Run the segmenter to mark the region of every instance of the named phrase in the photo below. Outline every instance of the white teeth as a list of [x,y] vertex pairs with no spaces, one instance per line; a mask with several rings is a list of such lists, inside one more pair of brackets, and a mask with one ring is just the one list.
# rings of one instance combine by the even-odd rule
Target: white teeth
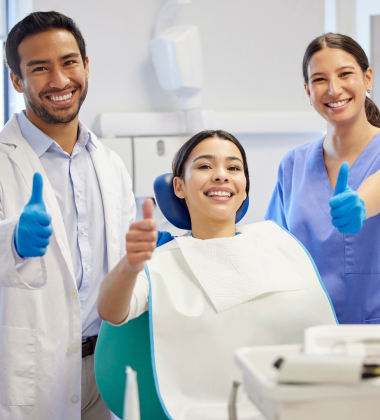
[[63,101],[68,99],[72,97],[72,92],[69,93],[69,94],[62,96],[51,96],[50,99],[54,101]]
[[326,104],[330,107],[337,107],[342,106],[349,102],[349,99],[345,100],[338,102],[328,103]]
[[212,191],[207,194],[209,197],[217,195],[218,196],[225,196],[230,197],[231,195],[232,194],[226,191]]

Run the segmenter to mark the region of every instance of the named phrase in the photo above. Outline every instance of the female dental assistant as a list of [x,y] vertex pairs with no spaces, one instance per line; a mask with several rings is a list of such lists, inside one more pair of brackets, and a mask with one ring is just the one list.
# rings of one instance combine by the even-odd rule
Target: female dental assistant
[[[340,323],[380,324],[380,220],[367,188],[360,188],[363,181],[380,170],[380,114],[376,106],[366,95],[372,88],[372,70],[363,49],[352,39],[344,35],[328,33],[313,40],[306,50],[303,62],[305,89],[310,99],[310,103],[321,116],[327,120],[327,135],[318,141],[300,146],[287,153],[280,164],[277,183],[265,217],[266,220],[274,220],[287,229],[304,244],[313,258],[331,298]],[[347,193],[354,201],[353,209],[348,209]],[[350,172],[344,164],[337,184],[338,174],[343,162],[349,162]],[[348,188],[344,179],[344,171],[348,177]],[[351,214],[351,210],[356,212],[356,218]]]

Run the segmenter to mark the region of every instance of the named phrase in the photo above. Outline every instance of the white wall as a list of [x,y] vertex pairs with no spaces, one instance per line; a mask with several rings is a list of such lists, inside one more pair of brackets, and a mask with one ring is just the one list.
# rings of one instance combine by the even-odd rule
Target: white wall
[[178,23],[195,23],[200,27],[204,52],[205,87],[203,95],[204,101],[204,108],[225,111],[276,111],[309,110],[308,102],[304,93],[301,68],[303,53],[309,42],[324,31],[324,0],[267,0],[263,1],[241,0],[194,0],[192,6],[182,10]]
[[373,74],[374,82],[372,88],[371,98],[376,104],[380,104],[380,83],[378,82],[380,79],[380,14],[371,17],[371,66],[373,69]]
[[276,183],[278,167],[284,155],[289,150],[304,143],[313,141],[318,139],[323,135],[320,133],[311,133],[307,134],[300,134],[272,135],[266,134],[250,136],[245,136],[240,139],[243,146],[246,152],[248,163],[251,183],[250,192],[250,205],[247,214],[242,221],[243,224],[257,222],[263,220],[265,213]]
[[[176,24],[190,23],[198,25],[201,32],[203,48],[205,85],[202,93],[204,108],[219,111],[306,111],[310,108],[303,86],[301,67],[304,50],[311,40],[324,32],[324,0],[193,0],[192,4],[182,10],[176,20]],[[88,97],[81,112],[81,118],[87,126],[93,127],[96,116],[103,112],[119,112],[170,111],[178,109],[176,98],[159,87],[150,61],[149,44],[156,16],[164,0],[34,0],[34,10],[57,10],[72,17],[80,27],[87,43],[91,74]],[[251,176],[251,206],[245,222],[262,220],[275,184],[278,164],[288,149],[317,138],[321,135],[315,133],[306,135],[271,135],[251,136],[241,139],[247,153]]]
[[355,21],[356,35],[355,39],[362,47],[368,56],[371,64],[371,48],[370,41],[371,37],[370,18],[371,16],[380,14],[380,0],[356,0],[356,12]]
[[96,116],[102,112],[171,110],[176,108],[176,100],[161,90],[155,78],[149,55],[149,43],[153,28],[154,21],[160,7],[165,1],[158,0],[34,0],[34,11],[56,10],[73,18],[79,26],[84,36],[90,61],[90,73],[89,92],[81,113],[81,118],[86,125],[92,127]]
[[[309,42],[324,31],[324,0],[193,0],[192,4],[182,10],[175,23],[194,23],[200,27],[203,45],[205,85],[203,92],[204,108],[229,111],[288,110],[308,110],[309,106],[303,90],[301,63],[304,50]],[[79,25],[87,42],[91,73],[89,93],[81,114],[82,120],[91,127],[97,114],[102,112],[145,111],[168,111],[177,109],[176,99],[169,93],[162,91],[158,84],[150,61],[149,44],[158,10],[165,0],[34,0],[34,11],[57,10],[72,17]]]

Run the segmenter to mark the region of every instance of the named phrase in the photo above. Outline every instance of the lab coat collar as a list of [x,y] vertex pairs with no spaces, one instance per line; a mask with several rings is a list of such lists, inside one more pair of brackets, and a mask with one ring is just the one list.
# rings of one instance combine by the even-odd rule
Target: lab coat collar
[[39,158],[45,153],[54,142],[54,140],[48,136],[34,125],[27,117],[24,110],[17,115],[17,119],[20,129],[22,136],[27,141]]
[[0,133],[0,143],[12,145],[19,146],[21,142],[25,141],[22,136],[22,134],[19,126],[17,120],[17,115],[19,114],[14,114],[11,118],[5,125]]

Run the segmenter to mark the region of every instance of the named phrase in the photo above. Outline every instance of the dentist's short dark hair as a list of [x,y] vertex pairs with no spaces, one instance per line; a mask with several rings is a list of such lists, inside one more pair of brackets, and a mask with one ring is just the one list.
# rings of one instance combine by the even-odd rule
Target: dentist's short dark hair
[[[217,138],[235,143],[241,154],[243,159],[243,164],[246,181],[246,193],[248,198],[250,186],[249,173],[247,160],[244,148],[238,140],[231,134],[225,131],[219,130],[205,130],[193,136],[179,149],[174,158],[172,164],[173,177],[179,177],[180,179],[184,178],[186,163],[191,152],[200,142],[209,138]],[[183,199],[180,201],[186,206],[185,200]]]
[[84,39],[78,27],[72,19],[60,13],[53,11],[48,12],[37,12],[31,13],[13,27],[9,33],[4,48],[4,60],[9,69],[18,77],[22,80],[22,75],[20,69],[20,58],[18,52],[18,47],[20,44],[26,37],[47,31],[56,29],[61,30],[66,30],[73,35],[78,45],[84,66],[86,66],[86,48]]

